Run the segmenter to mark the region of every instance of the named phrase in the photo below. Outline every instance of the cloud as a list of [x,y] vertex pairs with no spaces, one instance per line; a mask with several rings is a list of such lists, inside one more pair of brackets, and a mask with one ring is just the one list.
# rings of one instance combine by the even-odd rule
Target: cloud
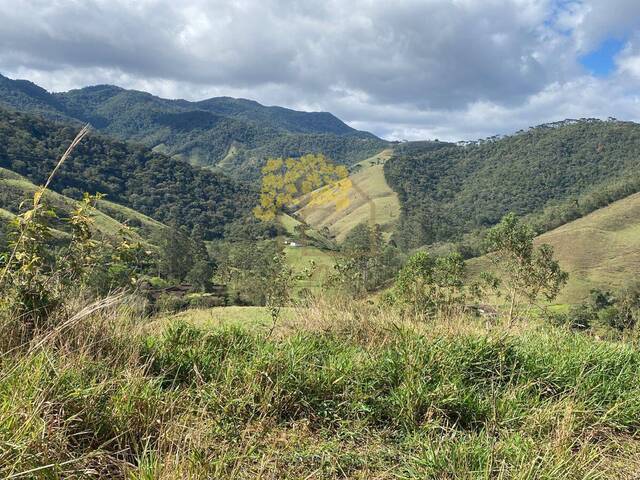
[[617,70],[611,78],[593,79],[578,62],[579,56],[594,49],[608,36],[632,39],[639,25],[640,6],[636,0],[399,0],[392,2],[368,0],[330,0],[323,2],[284,0],[191,0],[91,1],[87,2],[27,0],[18,9],[11,0],[0,0],[0,15],[4,20],[0,35],[0,71],[8,76],[27,78],[55,91],[99,83],[112,83],[174,98],[198,99],[218,95],[240,96],[295,108],[331,111],[358,128],[365,128],[390,138],[424,138],[459,139],[509,132],[532,124],[574,116],[617,116],[634,119],[640,118],[631,78],[640,73],[640,58],[631,39],[616,61]]

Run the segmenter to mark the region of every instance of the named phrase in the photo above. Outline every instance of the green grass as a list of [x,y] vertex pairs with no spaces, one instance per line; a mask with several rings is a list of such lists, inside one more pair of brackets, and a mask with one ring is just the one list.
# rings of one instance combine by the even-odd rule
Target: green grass
[[[266,307],[254,306],[229,306],[227,307],[217,307],[205,309],[193,309],[164,317],[153,323],[148,327],[151,331],[156,331],[176,321],[184,322],[201,329],[213,329],[231,327],[237,327],[252,331],[271,327],[272,321],[269,311]],[[294,313],[289,309],[283,310],[283,318],[290,318]]]
[[[560,304],[578,304],[587,297],[591,289],[598,288],[614,290],[638,278],[640,274],[640,192],[613,203],[586,216],[538,236],[535,240],[536,244],[546,243],[553,246],[555,255],[563,269],[569,273],[569,282],[555,301]],[[469,269],[472,277],[490,266],[485,257],[469,260]]]
[[430,325],[373,310],[324,305],[297,312],[297,327],[268,336],[265,329],[233,321],[233,309],[228,320],[202,329],[173,317],[163,328],[138,330],[135,323],[113,314],[96,315],[37,348],[4,353],[0,365],[0,475],[4,478],[83,478],[172,479],[176,478],[293,479],[400,479],[582,479],[637,478],[640,473],[640,352],[631,345],[596,340],[584,335],[531,324],[513,332],[496,327],[488,332],[472,319],[446,320]]
[[[317,294],[321,293],[325,282],[327,278],[333,271],[333,267],[336,261],[336,254],[334,251],[312,245],[300,245],[295,247],[287,246],[284,250],[286,256],[287,262],[296,273],[301,273],[306,269],[310,268],[312,261],[314,266],[311,276],[297,281],[295,289],[297,293],[302,289],[309,289],[312,293]],[[295,227],[303,223],[288,214],[282,213],[278,215],[278,220],[287,233],[288,237],[300,243]],[[318,235],[318,244],[323,245],[330,242],[313,229],[309,228],[306,233],[309,237],[314,238],[314,234]]]
[[333,271],[333,267],[336,261],[334,253],[311,246],[302,246],[298,247],[286,247],[285,252],[288,264],[293,268],[293,270],[299,273],[305,269],[310,267],[312,261],[315,265],[310,278],[301,280],[296,283],[296,289],[299,290],[305,288],[316,294],[321,293],[323,285],[328,277]]
[[[400,207],[397,195],[388,185],[384,177],[383,164],[389,157],[392,151],[386,150],[379,154],[358,164],[362,167],[351,173],[349,177],[354,186],[338,194],[333,200],[317,205],[305,204],[295,213],[317,230],[327,227],[339,243],[343,240],[348,232],[359,223],[371,221],[380,225],[386,236],[390,236],[399,218],[400,212]],[[337,205],[347,203],[346,208],[341,208]]]
[[[125,225],[131,227],[134,237],[139,240],[151,238],[154,234],[166,227],[162,224],[132,209],[101,199],[93,216],[95,227],[99,232],[109,238],[119,237],[119,232],[125,229]],[[8,203],[0,206],[7,212],[15,211],[23,201],[32,201],[33,195],[39,187],[30,182],[25,178],[11,171],[0,168],[0,187],[8,199]],[[55,192],[49,190],[45,192],[44,199],[60,216],[68,215],[73,209],[77,203],[75,200]],[[56,229],[64,229],[65,225],[56,225]]]
[[562,294],[561,301],[572,303],[579,301],[588,294],[591,288],[613,288],[620,287],[640,275],[640,194],[635,194],[544,234],[537,238],[537,243],[547,243],[553,246],[562,267],[570,273],[569,284]]
[[282,226],[285,230],[288,236],[292,237],[297,237],[297,234],[295,228],[303,223],[289,215],[285,213],[279,213],[277,219]]

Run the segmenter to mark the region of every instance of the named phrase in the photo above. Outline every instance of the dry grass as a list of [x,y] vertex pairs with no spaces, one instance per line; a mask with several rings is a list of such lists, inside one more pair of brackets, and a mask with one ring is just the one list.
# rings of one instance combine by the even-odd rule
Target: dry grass
[[516,478],[638,478],[640,441],[635,433],[640,425],[640,353],[625,344],[604,342],[531,322],[511,331],[458,314],[435,320],[411,318],[370,305],[327,299],[291,310],[268,340],[260,323],[222,321],[203,329],[185,326],[184,319],[204,324],[206,311],[189,312],[151,325],[139,317],[134,299],[119,297],[99,304],[76,304],[77,314],[54,334],[43,334],[25,347],[0,356],[0,475],[4,478],[124,478],[135,479],[214,478],[267,479]]

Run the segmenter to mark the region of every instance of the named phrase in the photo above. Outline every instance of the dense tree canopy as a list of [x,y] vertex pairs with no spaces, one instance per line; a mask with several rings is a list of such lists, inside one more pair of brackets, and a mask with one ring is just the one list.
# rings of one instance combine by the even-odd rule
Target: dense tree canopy
[[0,76],[0,103],[25,112],[37,113],[51,118],[90,123],[98,130],[122,140],[134,141],[194,164],[210,167],[217,166],[237,178],[254,180],[260,176],[260,170],[268,157],[298,157],[311,153],[322,153],[334,162],[350,165],[375,154],[387,146],[386,142],[369,133],[355,130],[328,112],[301,112],[279,107],[267,107],[249,100],[220,97],[197,102],[163,99],[144,92],[126,90],[108,84],[52,94],[30,82],[13,80]]
[[[94,134],[83,140],[66,164],[58,172],[52,188],[71,197],[78,198],[85,192],[105,194],[107,199],[132,208],[162,222],[183,226],[191,230],[197,225],[201,226],[207,238],[220,237],[227,226],[246,217],[257,201],[257,194],[250,188],[227,177],[151,151],[143,147],[109,140]],[[23,175],[36,184],[42,184],[57,160],[72,140],[77,130],[74,126],[51,122],[32,116],[0,109],[0,166]]]
[[398,238],[406,247],[458,239],[462,234],[494,225],[508,212],[526,216],[540,230],[548,230],[616,200],[640,190],[640,125],[630,122],[582,120],[561,122],[541,126],[501,139],[496,138],[462,145],[440,144],[445,148],[434,148],[433,144],[425,143],[397,148],[394,157],[385,164],[385,176],[392,188],[398,193],[402,208]]

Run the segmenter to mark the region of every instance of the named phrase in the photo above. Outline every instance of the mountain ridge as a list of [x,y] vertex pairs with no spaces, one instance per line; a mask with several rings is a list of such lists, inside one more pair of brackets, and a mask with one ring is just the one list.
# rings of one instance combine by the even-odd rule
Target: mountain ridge
[[398,195],[401,205],[401,214],[398,238],[406,247],[412,248],[440,242],[458,241],[468,234],[475,234],[495,224],[507,213],[512,212],[525,217],[541,232],[554,228],[640,190],[640,124],[611,120],[582,119],[546,124],[504,138],[484,140],[467,145],[448,145],[438,148],[401,144],[394,151],[394,156],[384,164],[386,180]]
[[[105,194],[106,199],[134,210],[164,224],[183,226],[190,230],[199,229],[202,237],[209,239],[222,237],[232,224],[245,222],[257,200],[257,192],[246,183],[231,179],[222,173],[190,165],[144,147],[114,140],[97,133],[91,133],[76,147],[68,161],[63,164],[51,186],[54,191],[71,198],[80,198],[84,192]],[[20,175],[37,185],[42,184],[78,131],[74,125],[46,120],[41,117],[0,108],[0,167]]]
[[254,180],[259,177],[262,164],[270,156],[297,157],[309,153],[323,153],[337,163],[349,165],[365,159],[384,149],[389,143],[372,134],[354,129],[329,112],[303,112],[277,106],[265,106],[253,100],[228,97],[214,97],[194,102],[182,99],[166,99],[146,92],[105,84],[52,93],[27,80],[13,80],[0,75],[0,104],[27,113],[33,113],[55,120],[89,123],[102,132],[121,140],[136,142],[191,163],[212,168],[221,168],[238,178]]

